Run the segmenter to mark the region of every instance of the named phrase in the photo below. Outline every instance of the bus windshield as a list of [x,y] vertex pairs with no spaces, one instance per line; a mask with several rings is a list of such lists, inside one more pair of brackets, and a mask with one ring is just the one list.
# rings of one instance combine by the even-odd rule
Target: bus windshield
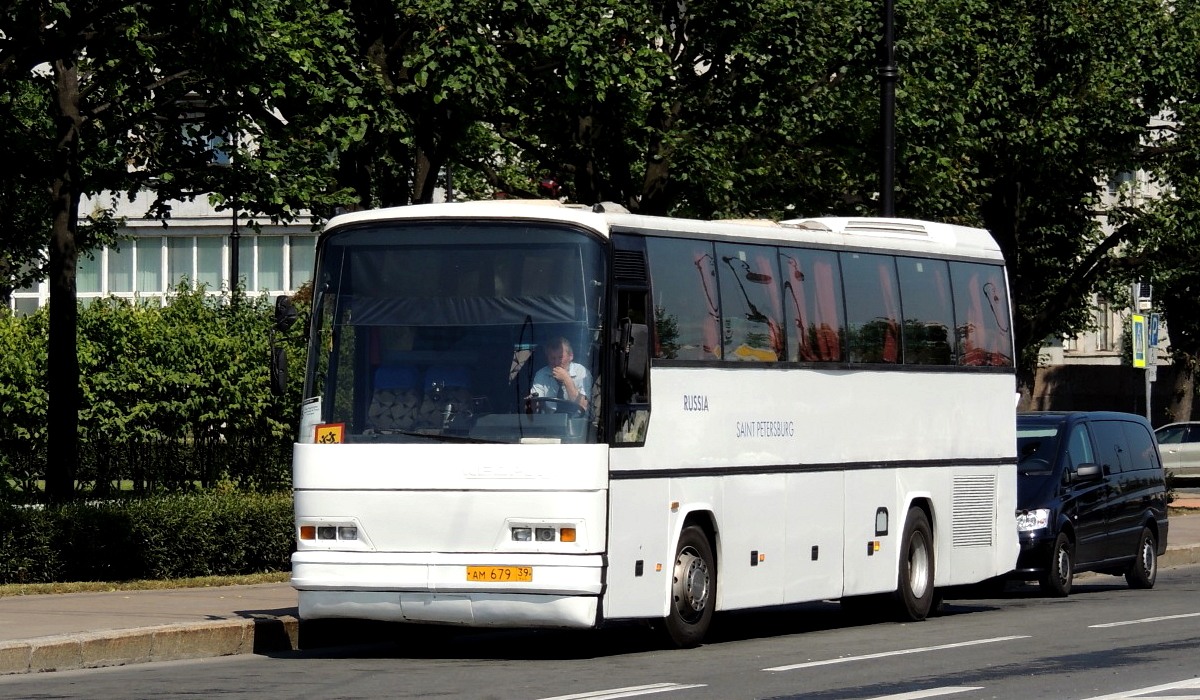
[[[598,429],[602,316],[605,295],[604,244],[599,237],[562,223],[413,220],[334,228],[322,244],[314,286],[312,341],[304,391],[319,404],[321,423],[342,425],[344,441],[596,442]],[[562,366],[561,372],[547,366],[548,359]]]

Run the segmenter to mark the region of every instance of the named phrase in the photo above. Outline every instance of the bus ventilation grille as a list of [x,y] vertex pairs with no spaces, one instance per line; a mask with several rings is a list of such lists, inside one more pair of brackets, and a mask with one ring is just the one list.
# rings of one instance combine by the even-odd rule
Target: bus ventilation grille
[[864,233],[868,234],[879,233],[895,233],[928,236],[928,231],[924,225],[913,222],[894,220],[848,220],[844,229],[848,233]]
[[640,251],[630,251],[616,250],[614,256],[614,276],[619,279],[643,281],[647,280],[646,262],[644,254]]
[[995,520],[995,507],[996,479],[994,475],[964,475],[955,477],[953,481],[952,528],[953,547],[988,547],[993,545],[993,527]]

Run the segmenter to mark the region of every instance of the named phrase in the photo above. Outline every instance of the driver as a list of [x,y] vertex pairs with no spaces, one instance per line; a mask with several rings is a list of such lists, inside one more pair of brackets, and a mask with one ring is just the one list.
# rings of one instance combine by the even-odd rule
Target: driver
[[[559,336],[546,343],[543,348],[546,354],[547,366],[539,370],[534,376],[531,388],[531,397],[540,397],[558,400],[575,404],[583,411],[587,410],[592,383],[589,373],[583,365],[573,362],[573,351],[570,342],[564,337]],[[555,412],[557,401],[539,401],[541,412]]]

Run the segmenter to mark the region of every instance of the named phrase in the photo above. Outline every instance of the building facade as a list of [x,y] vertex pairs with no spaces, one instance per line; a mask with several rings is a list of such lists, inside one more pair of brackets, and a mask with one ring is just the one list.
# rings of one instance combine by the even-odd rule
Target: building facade
[[[173,203],[171,217],[165,222],[144,217],[154,198],[146,192],[131,200],[120,200],[117,215],[125,218],[121,242],[92,252],[92,257],[80,256],[77,271],[77,295],[81,301],[111,296],[162,303],[182,280],[195,288],[201,285],[214,296],[230,289],[234,249],[237,253],[237,275],[248,294],[274,297],[293,293],[312,277],[317,232],[307,222],[288,225],[263,224],[256,231],[244,217],[235,224],[232,212],[217,212],[205,199]],[[26,288],[13,290],[9,307],[18,314],[27,314],[48,303],[49,283],[42,281]],[[87,212],[109,199],[82,201],[80,211]]]

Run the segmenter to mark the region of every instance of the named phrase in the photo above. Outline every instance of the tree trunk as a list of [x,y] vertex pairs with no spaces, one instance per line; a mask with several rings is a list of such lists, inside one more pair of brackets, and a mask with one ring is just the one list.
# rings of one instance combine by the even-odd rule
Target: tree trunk
[[1191,420],[1195,387],[1195,375],[1197,363],[1197,355],[1177,351],[1172,353],[1172,363],[1174,368],[1172,389],[1165,417],[1167,422],[1186,421]]
[[46,491],[50,502],[61,503],[72,500],[75,490],[75,471],[79,456],[78,413],[81,400],[77,351],[77,326],[76,273],[77,259],[76,236],[79,199],[79,132],[82,120],[79,104],[79,68],[73,59],[60,59],[54,63],[56,97],[51,108],[58,135],[58,142],[53,156],[54,180],[52,188],[52,228],[49,245],[49,343],[47,367],[48,383],[48,461],[46,473]]

